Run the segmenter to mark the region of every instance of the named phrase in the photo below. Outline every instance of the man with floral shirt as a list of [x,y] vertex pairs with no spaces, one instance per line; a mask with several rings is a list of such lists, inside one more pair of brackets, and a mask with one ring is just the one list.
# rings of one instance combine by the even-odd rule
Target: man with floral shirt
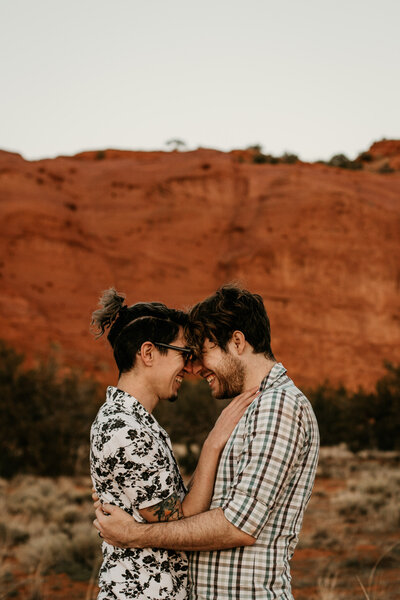
[[289,563],[297,542],[305,509],[310,498],[318,459],[319,437],[317,424],[310,403],[288,376],[282,364],[277,363],[271,349],[269,321],[261,297],[234,286],[225,286],[190,311],[186,334],[189,345],[197,350],[197,359],[192,362],[192,370],[207,380],[215,398],[230,398],[248,387],[258,385],[258,394],[240,420],[224,449],[219,464],[210,510],[175,523],[138,524],[117,507],[107,504],[97,508],[95,526],[110,543],[123,547],[142,548],[146,545],[192,551],[189,560],[189,599],[194,600],[292,600],[290,567]]
[[[255,393],[242,394],[230,405],[209,435],[204,445],[189,493],[187,493],[174,458],[169,437],[151,414],[159,401],[175,399],[184,375],[191,350],[185,346],[183,327],[188,319],[185,313],[171,309],[159,303],[141,303],[128,307],[122,304],[125,298],[112,289],[104,293],[101,299],[101,308],[93,313],[93,321],[101,335],[109,328],[108,339],[112,347],[119,372],[118,386],[107,388],[106,402],[100,409],[91,429],[91,472],[94,487],[102,502],[109,502],[123,509],[138,522],[165,521],[174,520],[204,511],[209,507],[219,456],[234,427],[253,398]],[[187,558],[183,551],[145,547],[140,549],[120,549],[104,541],[102,550],[104,558],[100,571],[98,600],[126,599],[145,600],[183,600],[187,594]]]
[[[115,387],[108,387],[106,401],[98,414],[91,429],[91,471],[94,486],[102,499],[114,503],[128,511],[138,522],[145,522],[142,512],[154,505],[159,504],[159,511],[168,511],[168,499],[179,498],[182,502],[186,491],[173,457],[168,436],[149,412],[131,395]],[[101,598],[137,598],[141,594],[145,597],[182,599],[186,597],[187,560],[185,553],[159,549],[122,550],[103,543],[104,560],[100,572]]]

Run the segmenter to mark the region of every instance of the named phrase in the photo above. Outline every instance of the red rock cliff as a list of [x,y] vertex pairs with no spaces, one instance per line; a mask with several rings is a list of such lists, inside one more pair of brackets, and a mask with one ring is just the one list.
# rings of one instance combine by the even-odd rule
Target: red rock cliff
[[67,363],[81,366],[103,380],[116,381],[109,348],[90,336],[88,325],[100,292],[111,285],[126,293],[128,302],[157,299],[178,307],[190,305],[215,290],[217,286],[234,279],[263,296],[271,319],[274,352],[297,382],[303,386],[315,385],[327,379],[355,388],[361,385],[370,388],[383,372],[383,359],[399,362],[400,214],[400,174],[344,170],[315,164],[275,165],[239,162],[237,155],[208,150],[191,152],[153,153],[109,151],[28,163],[17,155],[0,151],[1,279],[0,303],[2,319],[1,336],[31,356],[47,352],[50,342],[60,343]]

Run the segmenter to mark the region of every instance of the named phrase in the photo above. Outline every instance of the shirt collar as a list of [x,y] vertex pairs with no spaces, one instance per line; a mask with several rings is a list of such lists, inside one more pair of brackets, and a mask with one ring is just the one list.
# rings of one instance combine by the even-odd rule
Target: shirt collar
[[259,388],[262,392],[273,387],[277,384],[278,380],[282,378],[286,374],[286,370],[282,363],[276,363],[262,381]]
[[158,423],[151,413],[149,413],[141,403],[137,399],[126,392],[119,389],[113,386],[108,386],[106,394],[106,402],[114,404],[118,404],[131,414],[132,414],[143,424],[151,429],[154,433],[163,435],[163,437],[168,437],[168,435],[162,427]]

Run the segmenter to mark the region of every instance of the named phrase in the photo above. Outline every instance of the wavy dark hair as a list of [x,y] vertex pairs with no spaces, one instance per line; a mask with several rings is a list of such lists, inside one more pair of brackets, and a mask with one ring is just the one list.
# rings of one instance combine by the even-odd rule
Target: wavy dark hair
[[[92,328],[96,338],[100,337],[108,330],[107,338],[114,352],[114,357],[120,373],[128,372],[134,367],[137,354],[144,342],[149,341],[153,343],[160,342],[169,344],[175,340],[179,333],[179,328],[186,326],[188,318],[187,314],[180,310],[172,309],[159,302],[139,303],[128,306],[124,304],[125,295],[117,292],[113,287],[103,292],[99,302],[100,308],[93,312],[91,322]],[[159,353],[164,354],[169,350],[158,346]]]
[[235,330],[240,330],[244,335],[247,341],[253,348],[254,353],[262,353],[270,359],[275,360],[271,347],[271,336],[269,319],[261,296],[250,292],[234,284],[228,284],[218,289],[214,294],[192,307],[189,312],[189,320],[185,329],[185,334],[189,345],[194,348],[195,352],[200,356],[205,339],[207,338],[214,342],[223,350],[227,351],[227,345]]

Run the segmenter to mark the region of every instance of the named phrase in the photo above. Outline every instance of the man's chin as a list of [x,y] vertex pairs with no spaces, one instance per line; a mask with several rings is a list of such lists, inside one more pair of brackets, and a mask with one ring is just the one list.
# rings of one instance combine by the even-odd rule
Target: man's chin
[[177,400],[178,397],[177,394],[175,395],[170,397],[166,399],[168,402],[173,403]]

